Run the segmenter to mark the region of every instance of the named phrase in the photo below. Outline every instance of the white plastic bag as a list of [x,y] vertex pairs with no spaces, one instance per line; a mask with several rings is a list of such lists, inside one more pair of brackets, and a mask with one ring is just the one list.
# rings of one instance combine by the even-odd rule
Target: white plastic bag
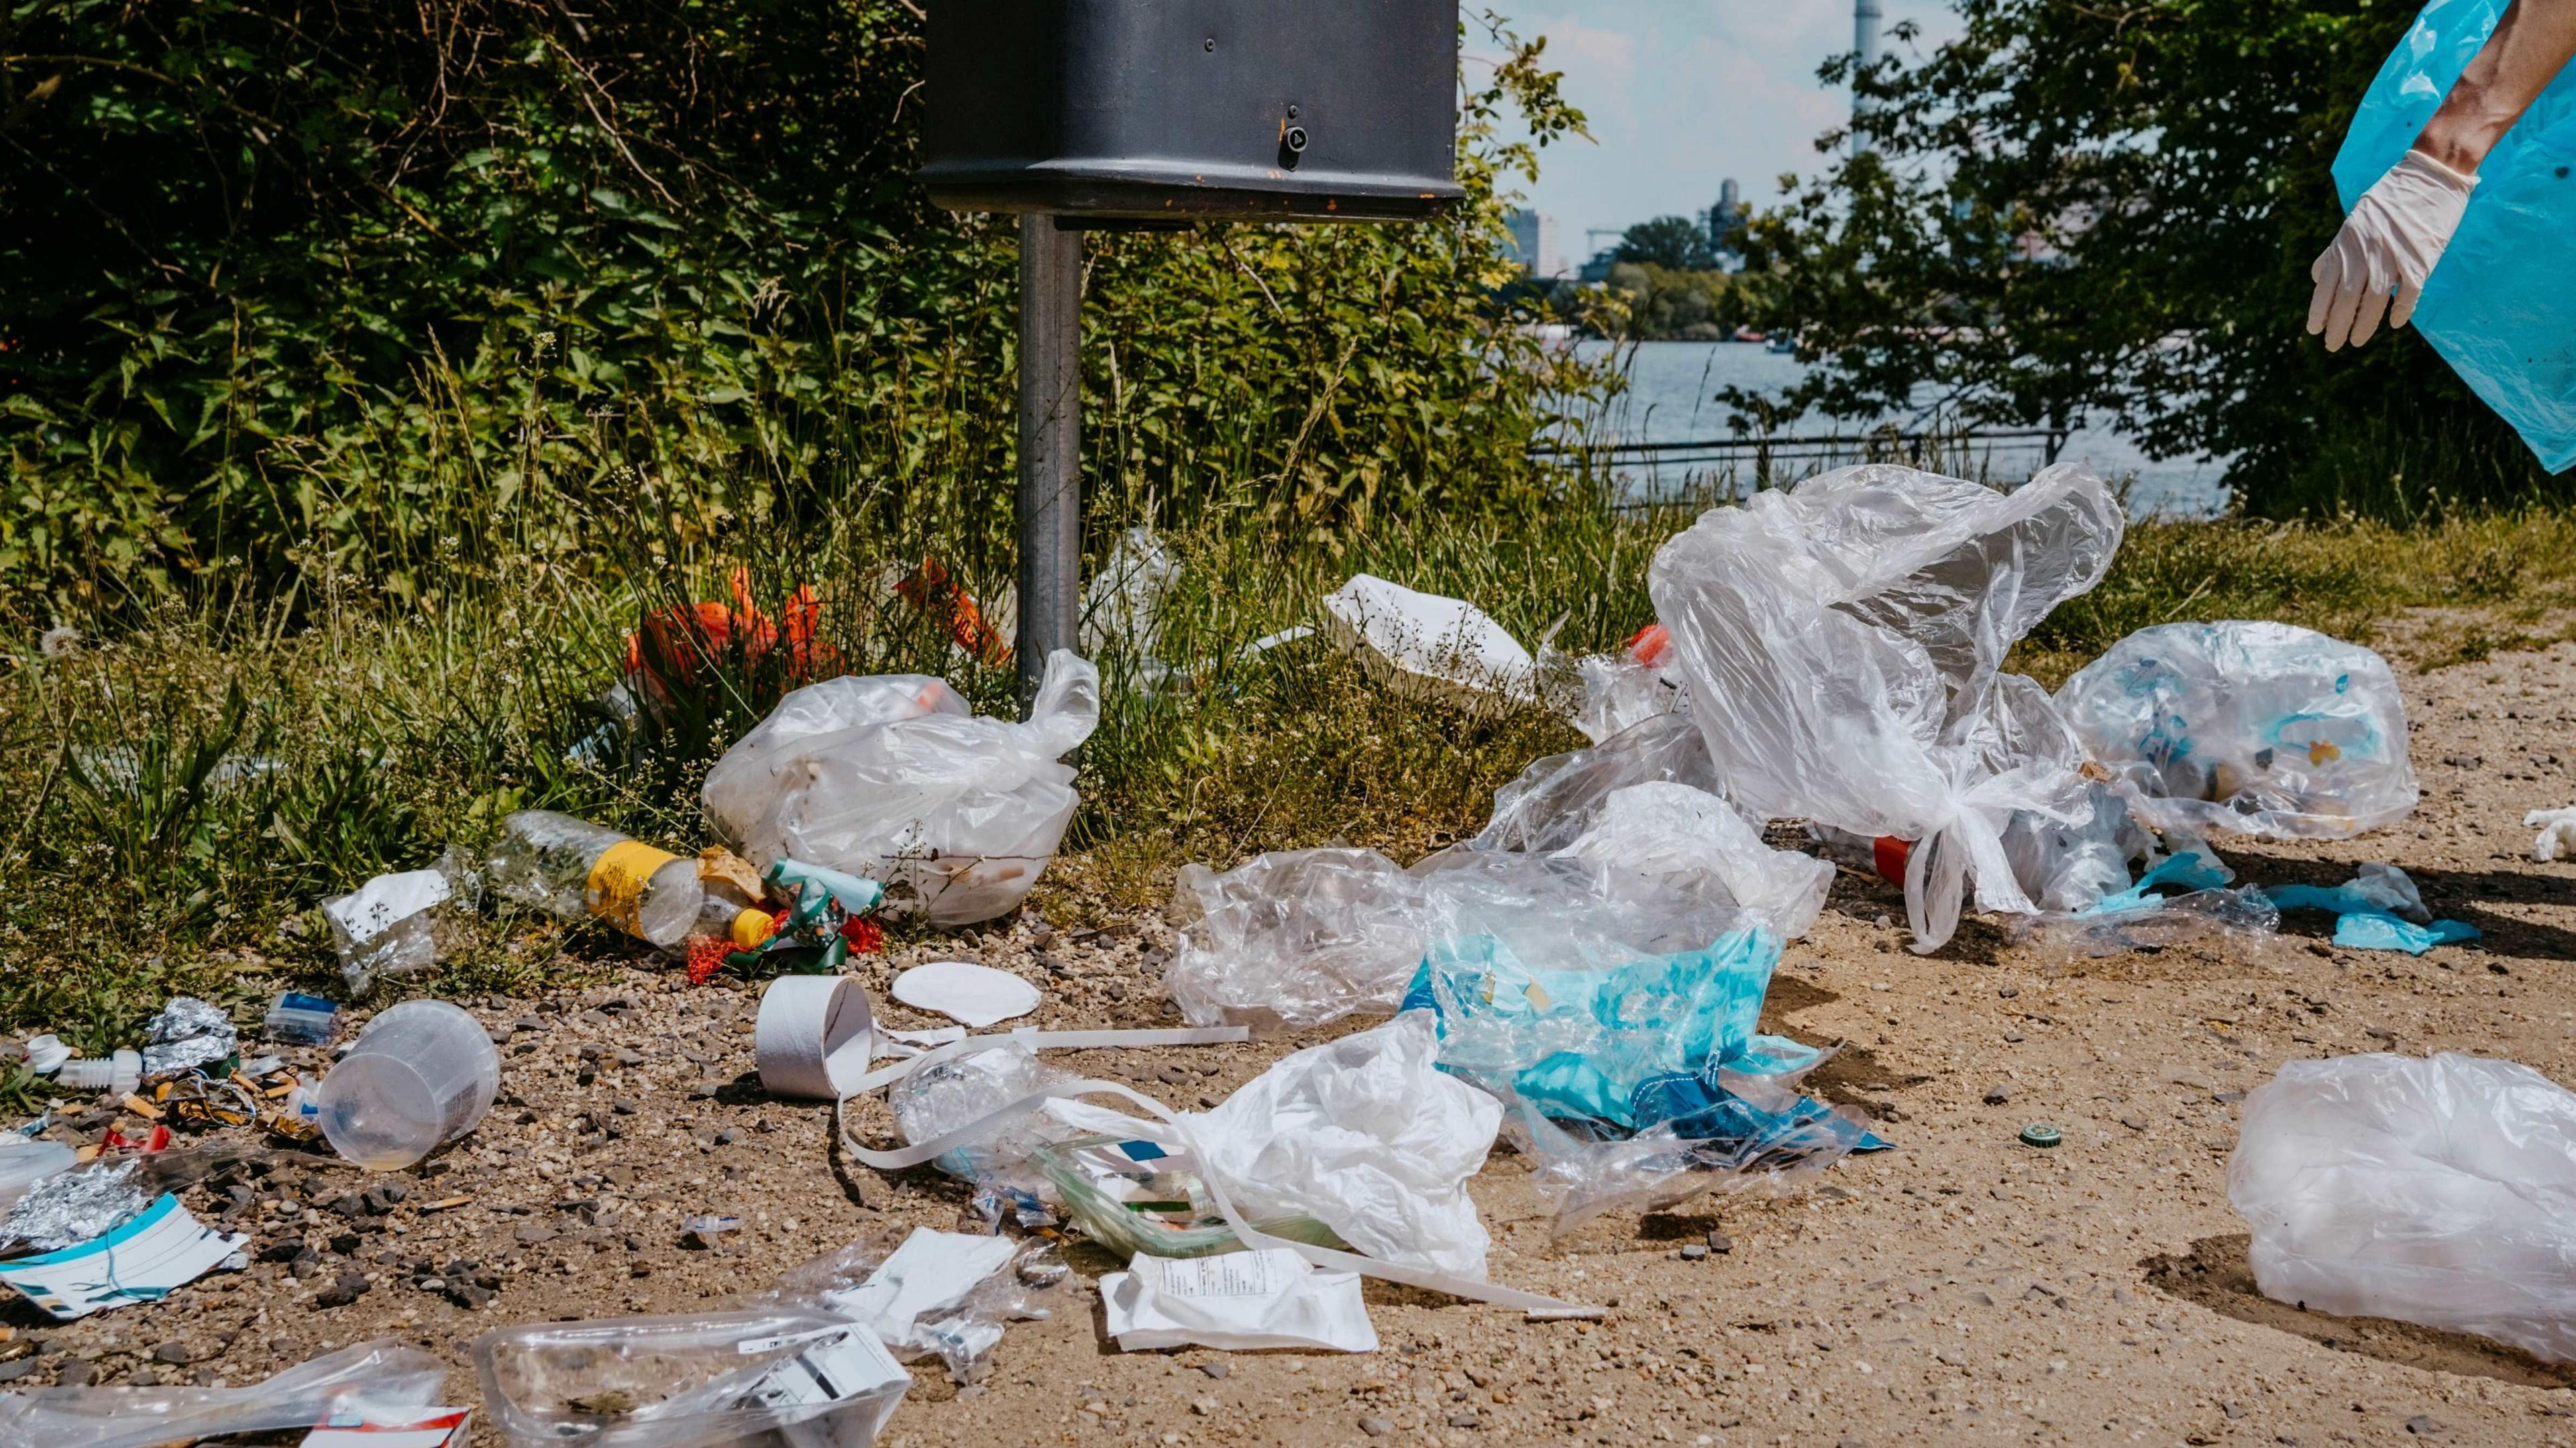
[[2403,819],[2417,803],[2403,700],[2386,660],[2369,649],[2279,622],[2158,625],[2129,635],[2067,681],[2055,701],[2091,758],[2114,772],[2137,817],[2159,830],[2228,830],[2272,838],[2347,838]]
[[1489,1239],[1464,1184],[1481,1168],[1501,1121],[1499,1102],[1435,1068],[1440,1042],[1429,1014],[1409,1011],[1386,1024],[1289,1055],[1205,1113],[1184,1113],[1188,1140],[1169,1127],[1076,1101],[1051,1101],[1048,1112],[1082,1130],[1126,1135],[1187,1152],[1195,1141],[1197,1170],[1219,1179],[1236,1207],[1251,1218],[1304,1215],[1323,1223],[1359,1253],[1476,1279],[1484,1276]]
[[1469,603],[1408,588],[1362,573],[1322,600],[1326,636],[1399,697],[1442,703],[1475,712],[1497,712],[1535,697],[1536,669],[1534,657],[1494,619]]
[[1121,535],[1087,585],[1080,635],[1084,653],[1097,660],[1114,651],[1122,651],[1148,673],[1161,675],[1162,604],[1183,570],[1150,528],[1136,527]]
[[2048,723],[2036,686],[1998,673],[2004,654],[2059,603],[2093,587],[2107,569],[2125,528],[2118,502],[2099,480],[2071,466],[2052,467],[2013,493],[1884,464],[1832,472],[1710,512],[1657,552],[1649,589],[1674,642],[1692,709],[1728,798],[1755,817],[1801,817],[1858,835],[1914,841],[1904,883],[1916,951],[1929,952],[1949,939],[1970,882],[1983,909],[2028,914],[2034,908],[2011,868],[2001,837],[2018,811],[2075,824],[2090,814],[2081,779],[2066,761],[2015,755],[2014,744]]
[[1024,723],[971,715],[945,683],[918,675],[832,680],[793,692],[710,771],[703,794],[709,826],[763,869],[779,858],[793,858],[883,882],[889,913],[924,912],[932,925],[952,926],[992,919],[1017,906],[1052,858],[1078,802],[1074,768],[1059,761],[1088,738],[1099,720],[1099,682],[1094,666],[1065,650],[1050,655],[1032,717]]
[[1106,1275],[1099,1282],[1108,1332],[1125,1352],[1197,1345],[1226,1350],[1307,1349],[1347,1352],[1374,1352],[1379,1342],[1365,1311],[1358,1274],[1318,1270],[1293,1251],[1269,1248],[1187,1260],[1135,1255],[1127,1272]]
[[380,1340],[359,1343],[288,1369],[260,1383],[241,1387],[161,1386],[56,1387],[0,1393],[0,1444],[8,1448],[150,1448],[204,1438],[299,1430],[321,1423],[338,1413],[383,1410],[393,1417],[440,1402],[447,1368],[434,1356],[411,1346]]
[[1592,827],[1608,795],[1637,784],[1669,781],[1716,793],[1722,790],[1704,736],[1686,713],[1664,713],[1648,717],[1590,748],[1536,759],[1513,780],[1497,790],[1489,822],[1470,844],[1477,849],[1546,853],[1565,849]]
[[2239,1143],[2229,1168],[2229,1199],[2251,1228],[2250,1262],[2260,1290],[2274,1299],[2336,1314],[2378,1316],[2490,1337],[2551,1361],[2576,1360],[2576,1096],[2529,1067],[2452,1052],[2423,1059],[2381,1053],[2290,1063],[2244,1102]]
[[1763,842],[1760,831],[1715,795],[1680,783],[1636,784],[1607,795],[1592,826],[1561,853],[1570,858],[1628,869],[1744,910],[1786,940],[1804,936],[1820,913],[1836,870],[1830,862],[1802,852],[1772,849]]

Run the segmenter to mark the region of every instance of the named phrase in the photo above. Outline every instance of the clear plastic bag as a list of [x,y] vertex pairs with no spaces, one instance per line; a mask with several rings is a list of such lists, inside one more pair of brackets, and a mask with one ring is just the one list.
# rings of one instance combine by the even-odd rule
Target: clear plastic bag
[[1688,709],[1688,697],[1673,669],[1670,635],[1659,623],[1642,628],[1620,652],[1570,659],[1543,647],[1540,658],[1541,673],[1553,677],[1571,675],[1569,721],[1596,745],[1652,717]]
[[2388,1318],[2492,1338],[2552,1362],[2576,1359],[2576,1096],[2527,1066],[2453,1053],[2419,1059],[2384,1053],[2292,1062],[2248,1096],[2228,1179],[2229,1198],[2252,1232],[2248,1259],[2264,1294],[2317,1311]]
[[1262,1033],[1318,1025],[1353,1012],[1392,1013],[1428,943],[1423,883],[1374,850],[1330,848],[1268,853],[1222,875],[1198,863],[1183,867],[1176,885],[1173,915],[1181,924],[1164,980],[1166,990],[1192,1024],[1242,1023]]
[[937,1357],[957,1383],[972,1383],[989,1374],[991,1355],[1010,1321],[1045,1319],[1052,1314],[1048,1285],[1031,1280],[1046,1274],[1021,1269],[1054,1251],[1046,1243],[916,1229],[904,1233],[886,1232],[863,1237],[841,1250],[793,1268],[762,1301],[820,1308],[867,1323],[892,1356],[905,1363]]
[[1120,535],[1086,587],[1080,637],[1085,653],[1096,660],[1115,652],[1126,656],[1153,682],[1164,672],[1158,656],[1162,639],[1162,611],[1165,600],[1183,569],[1150,528],[1135,527]]
[[[1052,857],[1078,802],[1074,767],[1060,761],[1092,734],[1099,717],[1099,676],[1091,664],[1061,649],[1049,657],[1032,715],[1025,723],[966,714],[946,685],[914,675],[831,681],[794,692],[711,770],[702,795],[711,828],[762,868],[783,857],[803,860],[885,883],[888,913],[923,913],[932,925],[955,926],[993,919],[1018,906]],[[910,688],[909,713],[884,714]]]
[[1756,817],[1801,817],[1864,837],[1914,841],[1904,883],[1916,951],[1932,951],[1948,940],[1971,883],[1981,908],[2023,914],[2034,910],[2003,849],[2002,834],[2019,812],[2075,825],[2091,813],[2080,776],[2051,750],[2019,754],[2049,722],[2033,685],[1998,674],[2005,653],[2061,602],[2093,588],[2107,569],[2125,530],[2120,504],[2099,480],[2073,467],[2053,466],[2013,493],[1884,464],[1832,472],[1710,512],[1659,550],[1649,576],[1658,615],[1670,631],[1697,723],[1728,799]]
[[304,1430],[342,1413],[383,1408],[389,1417],[442,1402],[447,1368],[433,1355],[409,1346],[381,1340],[360,1343],[292,1367],[258,1384],[240,1387],[158,1386],[55,1387],[0,1393],[0,1448],[152,1448],[204,1438]]
[[1398,697],[1444,704],[1473,712],[1494,713],[1535,700],[1537,664],[1530,652],[1484,611],[1458,600],[1416,591],[1363,573],[1323,599],[1321,619],[1326,637]]
[[[2496,143],[2477,168],[2477,185],[2413,312],[2411,324],[2554,472],[2576,466],[2576,289],[2568,286],[2567,238],[2576,225],[2576,197],[2567,183],[2571,155],[2576,157],[2576,65],[2564,67]],[[2436,0],[2426,6],[2389,56],[2360,102],[2331,172],[2347,210],[2403,156],[2497,26],[2509,0]]]
[[2128,636],[2068,680],[2055,698],[2092,760],[2111,770],[2137,818],[2160,831],[2227,830],[2271,838],[2343,839],[2401,820],[2418,802],[2403,701],[2387,662],[2371,650],[2284,623],[2236,622],[2158,625]]
[[1628,869],[1722,904],[1741,908],[1780,937],[1793,940],[1806,934],[1820,913],[1835,873],[1832,863],[1800,851],[1775,850],[1764,843],[1760,830],[1714,794],[1675,782],[1631,785],[1605,797],[1590,829],[1561,852],[1568,858]]
[[377,978],[402,976],[431,969],[453,945],[463,914],[479,904],[482,877],[456,848],[452,847],[430,868],[375,877],[354,893],[325,899],[321,906],[337,947],[345,980],[353,992],[364,992]]
[[552,1323],[498,1329],[476,1338],[471,1349],[493,1423],[515,1448],[544,1448],[573,1439],[593,1448],[752,1448],[782,1442],[789,1448],[867,1448],[910,1387],[910,1379],[864,1325],[820,1309],[782,1306],[754,1310]]
[[1590,748],[1540,758],[1498,790],[1488,824],[1469,844],[1478,849],[1551,853],[1568,847],[1594,825],[1603,802],[1614,792],[1639,784],[1669,782],[1722,794],[1704,736],[1688,714],[1664,713],[1645,719]]

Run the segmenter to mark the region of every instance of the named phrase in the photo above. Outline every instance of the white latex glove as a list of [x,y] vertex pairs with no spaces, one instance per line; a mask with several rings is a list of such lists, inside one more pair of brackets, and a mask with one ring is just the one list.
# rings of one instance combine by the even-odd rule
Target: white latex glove
[[2412,149],[2358,200],[2332,244],[2313,262],[2311,273],[2315,286],[2307,321],[2309,334],[2323,333],[2328,351],[2338,350],[2348,340],[2357,347],[2376,333],[2384,310],[2391,328],[2406,326],[2422,288],[2451,239],[2477,180]]

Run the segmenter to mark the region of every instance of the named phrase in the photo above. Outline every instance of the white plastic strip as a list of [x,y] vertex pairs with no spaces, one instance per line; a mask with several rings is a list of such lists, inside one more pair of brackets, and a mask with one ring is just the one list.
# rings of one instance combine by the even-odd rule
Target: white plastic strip
[[[1315,1265],[1521,1310],[1534,1319],[1599,1318],[1604,1310],[1478,1280],[1286,1240],[1257,1231],[1235,1208],[1220,1179],[1203,1173],[1202,1180],[1221,1217],[1247,1247],[1293,1250]],[[1080,1079],[1033,1093],[977,1120],[925,1142],[886,1152],[864,1147],[851,1135],[846,1122],[846,1099],[836,1107],[836,1124],[844,1153],[880,1172],[909,1169],[988,1136],[1000,1122],[1047,1100],[1103,1094],[1125,1099],[1174,1129],[1194,1159],[1207,1160],[1187,1122],[1161,1104],[1117,1082]],[[953,1044],[902,1064],[913,1067],[988,1048],[1005,1037],[982,1037]]]
[[[1006,1033],[971,1037],[938,1049],[946,1050],[976,1042],[1014,1041],[1032,1050],[1124,1048],[1137,1048],[1234,1043],[1250,1040],[1249,1027],[1239,1025],[1213,1027],[1114,1029],[1051,1031],[1022,1027]],[[895,1061],[853,1080],[840,1094],[845,1098],[864,1096],[903,1078],[939,1052],[935,1051]]]

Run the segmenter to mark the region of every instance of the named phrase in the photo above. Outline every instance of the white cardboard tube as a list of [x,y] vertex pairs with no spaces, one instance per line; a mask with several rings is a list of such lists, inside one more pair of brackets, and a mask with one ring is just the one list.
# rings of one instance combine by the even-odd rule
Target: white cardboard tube
[[755,1031],[756,1060],[764,1089],[772,1095],[836,1101],[854,1091],[868,1071],[872,1048],[872,1015],[866,992],[856,977],[842,976],[785,975],[773,980],[762,995]]

